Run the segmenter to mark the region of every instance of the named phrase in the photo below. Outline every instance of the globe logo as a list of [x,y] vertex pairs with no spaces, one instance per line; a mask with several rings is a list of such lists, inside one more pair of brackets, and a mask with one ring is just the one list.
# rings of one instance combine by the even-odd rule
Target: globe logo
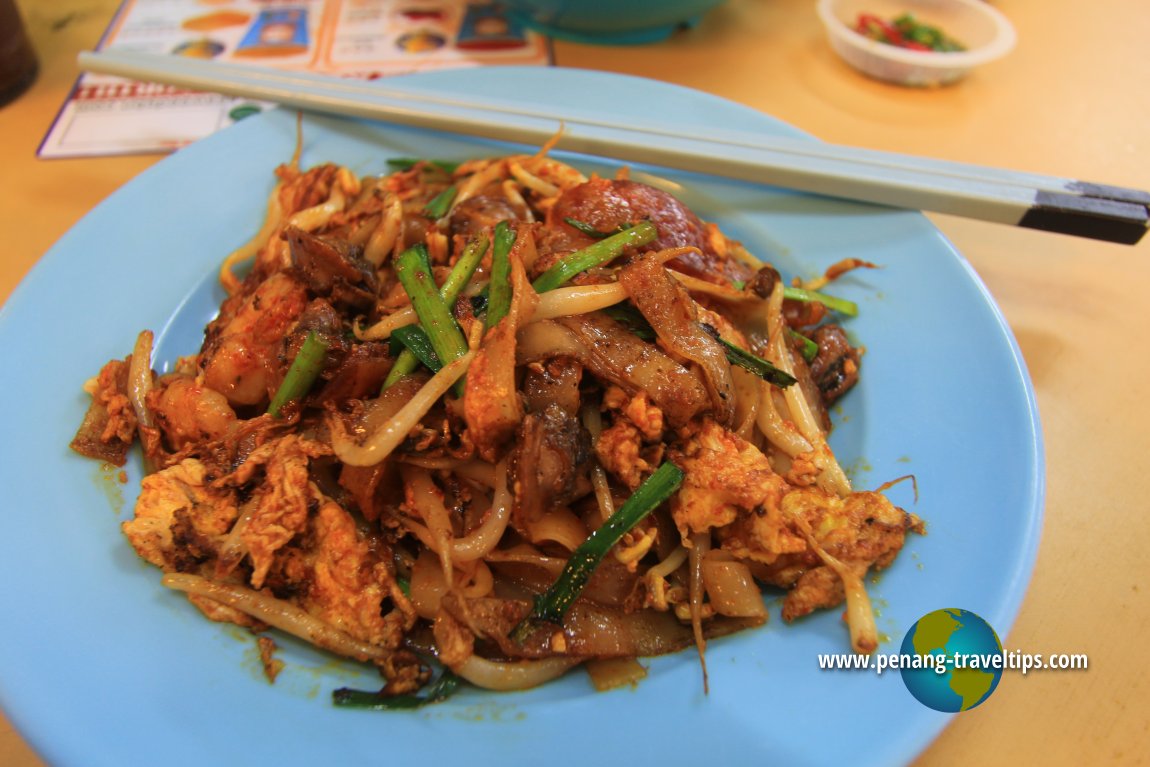
[[908,631],[900,647],[903,656],[918,656],[925,662],[921,664],[903,665],[900,672],[907,690],[921,703],[940,712],[955,713],[972,709],[990,697],[1000,681],[1004,664],[1003,650],[997,634],[987,622],[974,613],[963,609],[950,608],[933,611],[923,616]]

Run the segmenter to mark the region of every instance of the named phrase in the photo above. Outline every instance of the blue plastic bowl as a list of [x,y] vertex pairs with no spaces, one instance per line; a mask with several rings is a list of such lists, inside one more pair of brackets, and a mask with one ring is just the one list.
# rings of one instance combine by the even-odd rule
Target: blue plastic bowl
[[505,0],[505,5],[511,14],[530,27],[550,36],[584,43],[621,45],[657,42],[666,38],[679,29],[695,26],[706,12],[721,4],[725,0]]

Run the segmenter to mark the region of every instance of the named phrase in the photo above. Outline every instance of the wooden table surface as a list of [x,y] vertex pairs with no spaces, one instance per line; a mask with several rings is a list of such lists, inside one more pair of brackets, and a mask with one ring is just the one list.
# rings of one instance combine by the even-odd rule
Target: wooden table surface
[[[989,702],[959,716],[918,760],[918,765],[999,764],[1135,764],[1150,759],[1150,665],[1137,655],[1149,633],[1150,517],[1150,356],[1147,337],[1150,296],[1150,242],[1128,247],[934,215],[936,225],[971,262],[999,303],[1020,345],[1034,382],[1044,430],[1048,474],[1045,524],[1036,570],[1016,624],[1003,644],[1022,652],[1088,653],[1089,671],[1008,674]],[[693,30],[656,45],[611,48],[556,43],[556,64],[645,76],[708,91],[779,117],[825,140],[1143,188],[1150,187],[1150,58],[1150,10],[1137,0],[1052,3],[1047,0],[1001,0],[994,4],[1014,22],[1020,39],[1015,52],[950,88],[913,91],[865,79],[838,60],[824,41],[811,0],[730,0]],[[0,111],[0,227],[4,242],[0,266],[0,300],[6,299],[24,275],[64,232],[106,196],[161,158],[154,156],[42,161],[34,151],[77,75],[75,54],[94,45],[117,7],[117,0],[19,0],[43,65],[34,88]],[[0,765],[19,767],[43,764],[5,720],[0,718]],[[828,708],[828,737],[834,734],[833,706]]]

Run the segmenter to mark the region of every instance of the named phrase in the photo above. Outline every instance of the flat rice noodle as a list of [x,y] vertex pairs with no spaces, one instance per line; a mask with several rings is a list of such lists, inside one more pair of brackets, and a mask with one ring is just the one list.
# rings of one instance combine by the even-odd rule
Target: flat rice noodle
[[420,554],[412,568],[410,579],[410,598],[414,609],[421,618],[433,620],[439,612],[441,602],[444,596],[449,590],[439,559],[432,551],[425,549]]
[[381,428],[394,418],[408,401],[418,393],[429,378],[422,370],[402,378],[390,387],[384,390],[374,399],[364,400],[362,410],[353,422],[347,424],[349,431],[357,438],[362,438]]
[[[106,439],[104,433],[108,428],[110,417],[105,403],[93,395],[82,422],[69,447],[84,456],[107,462],[117,466],[124,466],[131,443],[113,435]],[[100,374],[100,378],[115,382],[115,391],[127,400],[131,383],[129,374],[131,357],[126,360],[113,360],[108,362]]]
[[315,396],[315,405],[319,407],[328,402],[340,403],[350,399],[359,399],[373,395],[379,391],[394,362],[384,342],[368,342],[354,344]]
[[539,686],[557,678],[578,663],[577,659],[557,657],[534,661],[519,661],[507,662],[493,661],[473,655],[452,667],[453,672],[472,684],[480,688],[503,692],[524,690]]
[[[523,420],[516,433],[516,445],[511,457],[511,485],[514,497],[513,520],[518,528],[528,531],[554,510],[569,503],[574,496],[579,473],[591,455],[590,438],[577,417],[568,413],[559,404],[552,404],[540,412],[529,413]],[[585,530],[576,545],[586,537]],[[531,534],[531,540],[537,540],[538,536]]]
[[597,691],[601,692],[625,686],[632,686],[636,684],[647,676],[647,669],[634,658],[608,658],[588,660],[584,666],[590,680]]
[[[695,637],[690,625],[684,625],[670,612],[647,610],[628,612],[622,609],[606,607],[581,599],[573,605],[565,617],[564,626],[534,631],[522,644],[510,638],[509,634],[530,611],[530,602],[525,599],[486,598],[466,600],[450,595],[443,598],[442,606],[479,635],[493,642],[502,656],[515,659],[539,659],[556,655],[552,642],[554,634],[561,631],[565,642],[564,656],[571,658],[627,658],[663,655],[694,646]],[[761,624],[763,620],[718,618],[708,622],[704,628],[707,637],[721,636],[752,626]]]
[[330,298],[333,303],[342,304],[364,312],[373,306],[378,282],[373,264],[363,258],[363,249],[344,240],[314,234],[296,226],[288,226],[283,233],[283,238],[288,242],[292,263],[314,293]]
[[375,522],[381,517],[383,500],[389,496],[395,497],[403,491],[398,483],[398,474],[395,462],[385,461],[374,465],[363,467],[341,464],[337,483],[347,491],[364,518],[370,522]]
[[660,408],[673,427],[681,427],[711,406],[711,399],[700,374],[680,364],[656,346],[639,338],[622,325],[600,311],[587,314],[533,322],[520,330],[517,357],[520,364],[566,356],[575,358],[592,374],[619,386],[631,394],[646,391],[654,404]]
[[[489,553],[484,561],[501,577],[496,584],[504,589],[501,593],[507,596],[517,596],[544,592],[556,579],[566,564],[566,558],[548,556],[529,545],[520,545],[507,549],[498,549]],[[635,588],[637,576],[612,558],[605,558],[595,571],[582,592],[581,598],[607,606],[622,607],[625,601]]]
[[762,594],[754,579],[748,566],[744,563],[720,556],[705,556],[701,564],[701,573],[704,588],[709,598],[709,603],[718,614],[734,617],[766,619],[767,613]]
[[729,426],[733,423],[736,402],[735,387],[725,350],[719,342],[705,332],[699,323],[695,303],[686,291],[654,257],[647,255],[635,259],[619,272],[618,279],[629,295],[632,302],[643,315],[664,345],[675,353],[697,364],[703,373],[711,400],[714,417],[719,423]]
[[572,416],[580,413],[582,405],[580,386],[582,367],[577,361],[571,358],[556,358],[543,365],[529,367],[525,372],[522,389],[526,407],[529,412],[544,412],[548,407],[556,406]]

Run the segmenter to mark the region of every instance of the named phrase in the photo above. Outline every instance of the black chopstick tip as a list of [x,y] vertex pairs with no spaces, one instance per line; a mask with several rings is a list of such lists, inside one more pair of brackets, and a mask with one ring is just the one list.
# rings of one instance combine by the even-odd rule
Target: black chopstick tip
[[1147,191],[1078,180],[1069,182],[1066,187],[1067,191],[1086,197],[1130,203],[1144,206],[1150,209],[1150,191]]
[[1018,225],[1023,227],[1129,245],[1137,244],[1145,234],[1150,223],[1150,212],[1144,203],[1065,193],[1038,191],[1034,203],[1019,220]]

